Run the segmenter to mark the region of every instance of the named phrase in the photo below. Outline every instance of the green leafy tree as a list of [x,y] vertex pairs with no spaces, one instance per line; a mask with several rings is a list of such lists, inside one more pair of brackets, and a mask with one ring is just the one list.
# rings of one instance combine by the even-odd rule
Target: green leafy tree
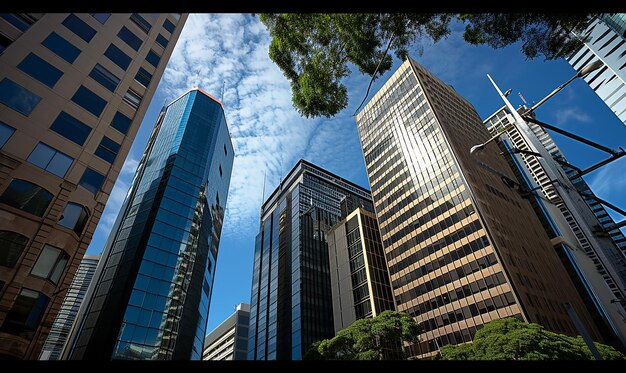
[[422,326],[406,313],[393,311],[384,311],[376,317],[357,320],[353,324],[337,333],[334,338],[313,343],[304,357],[305,360],[371,360],[394,359],[404,359],[402,348],[402,342],[415,342],[422,331]]
[[[505,318],[492,321],[484,325],[481,329],[477,331],[473,342],[460,345],[446,345],[441,348],[441,358],[445,360],[589,360],[593,359],[591,352],[580,336],[576,338],[546,330],[540,325],[533,323],[528,324],[515,318]],[[624,360],[625,356],[610,346],[597,343],[595,344],[603,358],[609,360]]]
[[580,41],[571,35],[572,31],[581,32],[589,18],[589,14],[541,14],[537,13],[519,14],[450,14],[442,13],[422,14],[406,13],[384,14],[266,14],[259,15],[272,37],[269,49],[269,56],[280,68],[291,84],[293,106],[305,117],[332,116],[346,107],[348,102],[347,88],[341,81],[350,74],[348,63],[354,64],[361,73],[376,79],[393,66],[390,51],[403,60],[407,57],[407,48],[416,44],[421,51],[421,41],[430,40],[436,42],[450,34],[450,23],[454,18],[465,24],[464,39],[474,45],[485,44],[495,48],[501,48],[516,42],[522,41],[522,52],[529,58],[540,56],[550,59],[565,56],[580,46]]

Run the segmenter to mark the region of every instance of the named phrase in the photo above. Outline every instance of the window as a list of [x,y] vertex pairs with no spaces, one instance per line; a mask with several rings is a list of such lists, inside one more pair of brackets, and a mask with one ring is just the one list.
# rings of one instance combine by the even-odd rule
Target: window
[[[107,49],[104,54],[108,58],[117,65],[124,70],[126,70],[131,62],[132,61],[131,57],[124,53],[123,51],[113,44],[111,44]],[[99,66],[101,65],[96,65]]]
[[176,21],[177,22],[179,21],[181,14],[182,13],[170,13],[171,16],[172,14],[172,16]]
[[0,149],[3,147],[15,131],[16,130],[12,127],[2,122],[0,122]]
[[63,72],[33,53],[29,53],[16,67],[32,77],[51,88],[53,87],[63,74]]
[[104,136],[101,141],[101,142],[95,152],[96,155],[108,162],[113,163],[118,152],[121,144],[118,144],[109,138]]
[[28,116],[41,100],[41,97],[24,88],[18,84],[7,78],[5,78],[0,83],[0,103],[1,103],[22,114]]
[[41,44],[68,62],[73,63],[80,54],[81,50],[69,42],[65,39],[54,32],[52,32]]
[[47,296],[36,291],[25,288],[22,288],[15,301],[10,311],[8,312],[0,331],[15,335],[29,339],[33,337],[36,330],[47,307],[49,300]]
[[20,234],[14,232],[1,230],[0,233],[0,265],[11,268],[13,268],[18,261],[28,241],[28,238]]
[[123,99],[128,104],[136,110],[139,106],[141,102],[142,97],[131,89],[128,89],[128,90]]
[[4,13],[0,13],[0,17],[2,18],[22,32],[26,31],[30,26],[34,24],[36,20],[26,14]]
[[74,14],[70,14],[62,23],[64,26],[77,35],[82,39],[88,43],[89,43],[96,33],[96,30],[94,29]]
[[167,46],[168,42],[167,37],[166,39],[163,35],[159,34],[156,39],[156,42],[165,48]]
[[137,13],[132,13],[130,19],[143,31],[147,33],[149,32],[151,28],[151,24],[145,19]]
[[42,217],[47,209],[53,197],[52,193],[51,193],[37,185],[21,179],[14,179],[5,190],[0,197],[0,202],[19,209],[37,216]]
[[64,177],[67,171],[73,162],[73,158],[45,144],[40,142],[31,153],[28,158],[27,161],[60,177]]
[[116,112],[110,125],[121,133],[126,134],[131,124],[131,119],[119,112]]
[[45,245],[34,266],[31,271],[31,275],[38,277],[44,278],[55,284],[57,284],[64,270],[69,259],[69,256],[63,250],[49,245]]
[[91,130],[91,128],[77,119],[62,111],[49,128],[54,131],[77,144],[82,146],[89,135]]
[[0,54],[2,54],[11,43],[12,45],[12,40],[8,38],[2,34],[0,34]]
[[117,36],[135,50],[138,51],[142,43],[142,40],[124,26],[123,26],[121,30],[119,32]]
[[90,73],[89,76],[106,88],[112,92],[114,92],[118,85],[120,81],[120,79],[108,70],[101,65],[100,64],[96,64]]
[[86,168],[84,173],[79,182],[79,185],[83,186],[86,189],[95,194],[99,191],[103,183],[105,176],[96,171],[89,168]]
[[137,81],[145,87],[147,87],[149,84],[152,78],[152,74],[140,67],[135,77],[136,82]]
[[63,212],[60,219],[59,218],[58,224],[68,228],[73,229],[76,234],[80,236],[87,222],[89,217],[89,213],[86,207],[75,203],[69,202]]
[[97,117],[99,117],[105,107],[107,103],[106,101],[92,91],[83,86],[79,87],[79,88],[71,99],[72,101],[76,103],[83,108]]
[[219,172],[221,178],[223,173],[222,170],[221,165],[219,165]]
[[166,19],[163,24],[163,27],[168,31],[171,33],[173,33],[175,28],[175,25],[170,21]]
[[105,24],[111,14],[109,13],[90,13],[90,15],[100,23],[103,24]]
[[155,52],[152,50],[150,50],[146,57],[146,59],[149,63],[155,67],[157,67],[161,57]]
[[227,154],[227,149],[225,143],[224,145],[224,149],[225,157]]

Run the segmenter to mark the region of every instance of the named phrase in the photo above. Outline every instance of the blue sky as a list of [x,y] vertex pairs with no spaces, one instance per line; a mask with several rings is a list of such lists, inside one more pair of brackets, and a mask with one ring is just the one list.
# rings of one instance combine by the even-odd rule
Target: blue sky
[[[300,117],[292,106],[289,83],[267,55],[270,36],[256,16],[233,14],[192,14],[187,21],[102,216],[87,252],[94,255],[101,252],[128,188],[161,106],[168,103],[193,86],[198,86],[219,98],[224,84],[223,102],[235,150],[235,158],[220,247],[207,331],[211,330],[231,314],[238,303],[249,302],[254,241],[257,232],[265,171],[267,175],[265,194],[269,194],[299,159],[303,158],[369,189],[353,113],[365,94],[369,78],[356,72],[346,80],[350,97],[349,107],[333,118],[308,119]],[[521,101],[516,94],[520,91],[529,102],[537,102],[576,72],[566,61],[527,60],[519,51],[519,44],[496,50],[483,46],[471,46],[462,41],[462,25],[455,24],[451,36],[435,45],[428,43],[422,44],[423,53],[419,55],[417,45],[409,54],[472,103],[481,117],[485,118],[501,107],[503,103],[486,77],[488,72],[503,91],[511,87],[514,93],[508,97],[516,107]],[[537,110],[538,119],[601,143],[612,148],[626,147],[626,128],[582,79],[578,79]],[[626,209],[626,160],[623,158],[584,177],[597,195]],[[605,154],[557,134],[553,137],[570,162],[582,168],[605,158]],[[395,59],[393,68],[373,84],[369,98],[377,91],[402,62]],[[618,221],[623,218],[614,214]]]

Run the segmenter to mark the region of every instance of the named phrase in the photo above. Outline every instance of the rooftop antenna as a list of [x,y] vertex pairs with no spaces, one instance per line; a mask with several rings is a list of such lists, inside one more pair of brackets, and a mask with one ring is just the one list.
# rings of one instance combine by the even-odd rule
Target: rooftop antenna
[[223,98],[225,87],[225,80],[223,80],[223,83],[220,97],[220,101],[223,102]]
[[525,106],[526,105],[527,106],[528,104],[521,92],[518,92],[518,95],[523,102]]
[[266,175],[267,167],[264,172],[263,186],[262,191],[262,201],[261,201],[263,204],[264,200],[265,187],[266,181]]

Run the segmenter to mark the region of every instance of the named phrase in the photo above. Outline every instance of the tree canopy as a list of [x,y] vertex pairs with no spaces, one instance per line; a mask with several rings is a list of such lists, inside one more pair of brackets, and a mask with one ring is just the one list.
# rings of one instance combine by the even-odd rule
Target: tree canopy
[[310,347],[304,358],[308,360],[372,360],[395,359],[404,359],[404,354],[402,350],[402,342],[415,342],[422,331],[422,326],[406,313],[394,311],[385,311],[373,318],[368,318],[357,320],[353,324],[337,333],[334,338],[316,342]]
[[589,18],[588,14],[525,13],[493,14],[404,13],[386,14],[298,14],[294,13],[284,14],[260,14],[260,19],[267,28],[272,38],[269,48],[269,56],[280,68],[291,84],[293,105],[303,117],[332,117],[348,105],[347,87],[341,81],[350,74],[348,63],[352,63],[362,73],[375,79],[392,67],[391,52],[404,61],[409,47],[426,39],[436,42],[450,34],[450,24],[453,19],[465,23],[464,40],[473,45],[485,44],[494,48],[501,48],[516,42],[522,41],[521,51],[529,58],[541,56],[550,59],[566,56],[580,46],[580,41],[572,35],[572,31],[579,32],[583,30]]
[[[492,321],[484,325],[481,329],[477,331],[473,342],[460,345],[446,345],[441,348],[441,358],[445,360],[592,360],[593,356],[581,337],[573,337],[548,331],[538,324],[522,322],[515,318],[505,318]],[[604,359],[609,360],[624,360],[626,357],[612,347],[598,343],[594,343]]]

